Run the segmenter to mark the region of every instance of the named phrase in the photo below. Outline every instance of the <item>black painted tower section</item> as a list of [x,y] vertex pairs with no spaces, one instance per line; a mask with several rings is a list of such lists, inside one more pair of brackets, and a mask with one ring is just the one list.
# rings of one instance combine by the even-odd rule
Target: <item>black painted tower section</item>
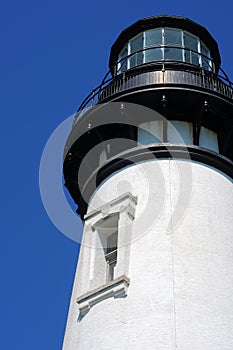
[[[205,28],[187,18],[171,16],[157,16],[140,20],[123,30],[113,45],[111,50],[109,64],[109,71],[99,86],[84,100],[77,113],[72,130],[67,141],[64,157],[64,172],[65,184],[78,207],[77,211],[83,219],[86,212],[88,201],[98,185],[114,172],[126,166],[132,162],[139,162],[149,158],[153,153],[156,158],[167,158],[171,157],[184,158],[189,157],[196,161],[203,162],[224,172],[229,176],[233,178],[233,93],[232,84],[221,68],[221,60],[217,43]],[[137,125],[135,125],[135,111],[131,110],[130,104],[135,104],[149,108],[161,115],[170,122],[174,120],[191,123],[193,132],[193,138],[192,143],[183,145],[169,142],[164,133],[164,138],[161,142],[135,147],[137,141]],[[103,142],[116,138],[123,138],[130,141],[113,153],[107,151],[107,160],[102,164],[97,161],[86,165],[85,178],[80,180],[79,175],[80,164],[90,150]],[[201,128],[206,128],[217,135],[218,145],[218,152],[201,146],[200,141]],[[161,42],[150,46],[146,46],[147,37],[153,41],[153,35],[161,35]],[[176,37],[177,32],[182,38],[181,44],[166,42],[166,37]],[[139,124],[149,120],[145,116],[137,115],[136,119]],[[143,46],[136,49],[132,49],[137,39],[143,42]],[[191,47],[192,40],[198,44],[196,50]],[[123,115],[128,124],[121,122]]]

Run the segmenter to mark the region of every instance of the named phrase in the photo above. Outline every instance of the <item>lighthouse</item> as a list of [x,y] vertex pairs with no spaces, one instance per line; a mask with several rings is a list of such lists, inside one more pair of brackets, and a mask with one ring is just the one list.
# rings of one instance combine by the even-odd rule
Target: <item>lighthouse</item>
[[221,60],[217,43],[204,27],[184,17],[162,15],[142,19],[123,30],[111,48],[108,73],[97,88],[93,89],[81,105],[75,117],[72,129],[66,143],[64,158],[64,173],[65,185],[77,206],[77,212],[83,220],[83,235],[68,316],[63,346],[63,350],[174,350],[233,350],[233,159],[233,85],[221,67]]

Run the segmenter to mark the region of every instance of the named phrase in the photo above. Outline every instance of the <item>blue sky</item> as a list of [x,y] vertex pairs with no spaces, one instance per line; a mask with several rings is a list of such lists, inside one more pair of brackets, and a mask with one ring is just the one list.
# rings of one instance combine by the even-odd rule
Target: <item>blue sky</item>
[[120,32],[126,27],[140,18],[160,14],[170,14],[188,17],[205,26],[219,43],[222,60],[222,66],[233,81],[233,52],[232,45],[233,23],[232,19],[233,5],[232,0],[217,2],[177,0],[149,1],[122,1],[112,2],[105,0],[87,2],[51,0],[30,1],[26,0],[18,1],[2,1],[0,14],[1,52],[0,58],[1,82],[0,86],[1,98],[2,151],[1,174],[1,261],[1,348],[5,350],[11,349],[50,350],[61,349],[70,296],[77,259],[78,245],[67,238],[54,227],[47,215],[41,201],[38,182],[40,158],[45,145],[51,133],[62,121],[75,112],[79,105],[92,88],[97,85],[106,72],[110,47]]

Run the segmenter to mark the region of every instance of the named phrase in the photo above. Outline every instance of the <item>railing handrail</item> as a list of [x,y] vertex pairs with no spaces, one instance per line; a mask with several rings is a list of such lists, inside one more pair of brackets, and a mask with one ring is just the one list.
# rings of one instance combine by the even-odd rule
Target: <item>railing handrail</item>
[[[100,85],[104,84],[105,80],[107,79],[108,75],[112,76],[112,72],[114,72],[118,75],[122,73],[118,73],[119,69],[118,68],[119,64],[121,64],[125,62],[130,58],[140,53],[154,49],[169,48],[174,48],[187,51],[191,53],[193,53],[199,55],[200,57],[205,59],[210,68],[210,71],[214,72],[214,62],[213,58],[211,58],[197,51],[177,45],[152,45],[136,51],[130,54],[115,62],[110,68],[103,78],[101,83]],[[224,74],[224,75],[229,82],[230,82],[225,72],[220,68],[219,68]],[[176,61],[179,62],[183,62],[187,64],[192,64],[185,61]],[[157,61],[152,61],[143,63],[143,64],[152,63],[150,62],[155,62]],[[199,67],[201,66],[194,64],[193,63],[194,66]],[[212,64],[212,67],[209,63],[210,60]],[[165,58],[161,61],[167,61]],[[162,62],[160,61],[162,60],[158,61],[157,62]],[[128,70],[130,69],[126,69],[126,71]]]
[[[178,61],[167,61],[165,62],[171,64],[178,63],[178,65],[169,68],[164,65],[165,61],[155,61],[153,62],[149,62],[146,64],[139,65],[144,67],[148,70],[128,70],[124,72],[113,77],[109,75],[110,71],[105,75],[100,85],[94,88],[90,93],[84,100],[77,111],[80,112],[89,107],[93,107],[96,103],[101,102],[119,92],[114,90],[114,87],[121,87],[125,80],[129,81],[132,78],[148,72],[162,71],[163,73],[170,70],[176,71],[180,71],[190,73],[204,80],[208,79],[208,86],[203,86],[208,89],[213,90],[223,95],[228,97],[233,98],[233,86],[231,82],[223,70],[220,67],[220,72],[224,75],[217,74],[215,73],[196,66],[200,71],[196,71],[188,69],[181,69],[180,66],[186,62]],[[162,63],[164,69],[160,70],[155,70],[154,67],[155,64],[161,65]],[[147,69],[152,66],[150,65],[153,64],[153,68],[150,70]],[[103,91],[105,94],[103,98]]]
[[[145,51],[154,49],[169,48],[177,48],[181,50],[187,50],[192,53],[194,53],[206,59],[208,64],[209,59],[212,63],[212,67],[209,68],[213,69],[213,63],[214,63],[213,59],[197,51],[180,46],[176,45],[154,45],[136,51],[117,61],[108,71],[103,78],[100,85],[93,89],[89,94],[84,100],[80,106],[78,110],[79,111],[85,108],[86,104],[86,102],[88,103],[92,97],[95,92],[101,89],[101,87],[112,80],[113,82],[114,78],[111,74],[115,71],[118,76],[118,72],[118,68],[117,68],[119,64],[127,60],[131,57]],[[230,82],[226,74],[223,70],[221,70],[223,73],[227,81]],[[150,63],[157,62],[155,61],[152,61],[147,63],[143,63],[143,65]],[[184,62],[185,64],[185,61],[176,61],[179,62]],[[164,58],[163,62],[167,61]],[[158,61],[157,60],[158,63],[162,61]],[[195,65],[193,65],[197,67],[199,66]],[[108,78],[109,74],[111,76]]]
[[[212,67],[210,64],[209,66],[211,69],[211,71],[214,71],[214,59],[205,55],[204,54],[200,52],[183,46],[177,45],[164,45],[160,44],[162,45],[154,45],[146,47],[136,51],[124,57],[120,60],[119,60],[111,67],[109,71],[112,72],[119,64],[140,53],[154,49],[170,48],[183,50],[188,52],[193,53],[205,59],[207,64],[210,60],[212,64]],[[188,63],[189,62],[183,61],[177,61],[180,62],[184,62]],[[163,59],[163,61],[166,61],[166,59]],[[116,69],[116,72],[118,72],[118,69]],[[193,64],[196,66],[199,66],[195,64]]]
[[[204,58],[206,63],[208,64],[210,68],[211,68],[209,72],[216,74],[217,74],[214,70],[215,70],[214,59],[203,54],[198,51],[185,47],[178,45],[164,45],[160,44],[162,45],[152,45],[136,51],[124,57],[116,62],[115,63],[109,70],[104,77],[101,84],[104,82],[108,75],[112,72],[116,71],[116,74],[118,74],[118,65],[123,62],[127,62],[128,59],[133,56],[148,50],[166,48],[174,48],[190,52],[195,54],[202,58]],[[232,83],[228,77],[225,71],[220,67],[218,68],[221,73],[223,73],[223,77],[219,74],[218,73],[218,77],[225,79],[232,87]],[[189,63],[185,61],[176,61],[178,62],[182,62],[187,64],[191,64],[193,63]],[[169,61],[164,58],[162,61],[162,62]],[[201,68],[201,67],[195,64],[193,64],[194,66]],[[152,63],[157,61],[151,61],[152,62],[146,62],[148,63]],[[211,62],[212,66],[209,64],[209,60]],[[156,62],[161,62],[160,60]],[[146,64],[146,63],[143,63],[143,65]]]

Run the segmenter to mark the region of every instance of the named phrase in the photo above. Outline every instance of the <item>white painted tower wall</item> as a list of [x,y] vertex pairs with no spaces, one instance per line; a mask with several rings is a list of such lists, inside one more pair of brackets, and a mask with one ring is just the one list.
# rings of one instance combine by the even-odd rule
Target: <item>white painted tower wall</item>
[[[113,174],[100,185],[90,201],[83,236],[83,242],[79,258],[66,329],[63,350],[173,350],[233,350],[233,191],[232,180],[219,171],[204,164],[192,161],[162,159],[146,161],[129,166]],[[100,238],[101,225],[114,215],[117,215],[118,231],[118,255],[114,275],[115,281],[106,282],[103,250]]]

